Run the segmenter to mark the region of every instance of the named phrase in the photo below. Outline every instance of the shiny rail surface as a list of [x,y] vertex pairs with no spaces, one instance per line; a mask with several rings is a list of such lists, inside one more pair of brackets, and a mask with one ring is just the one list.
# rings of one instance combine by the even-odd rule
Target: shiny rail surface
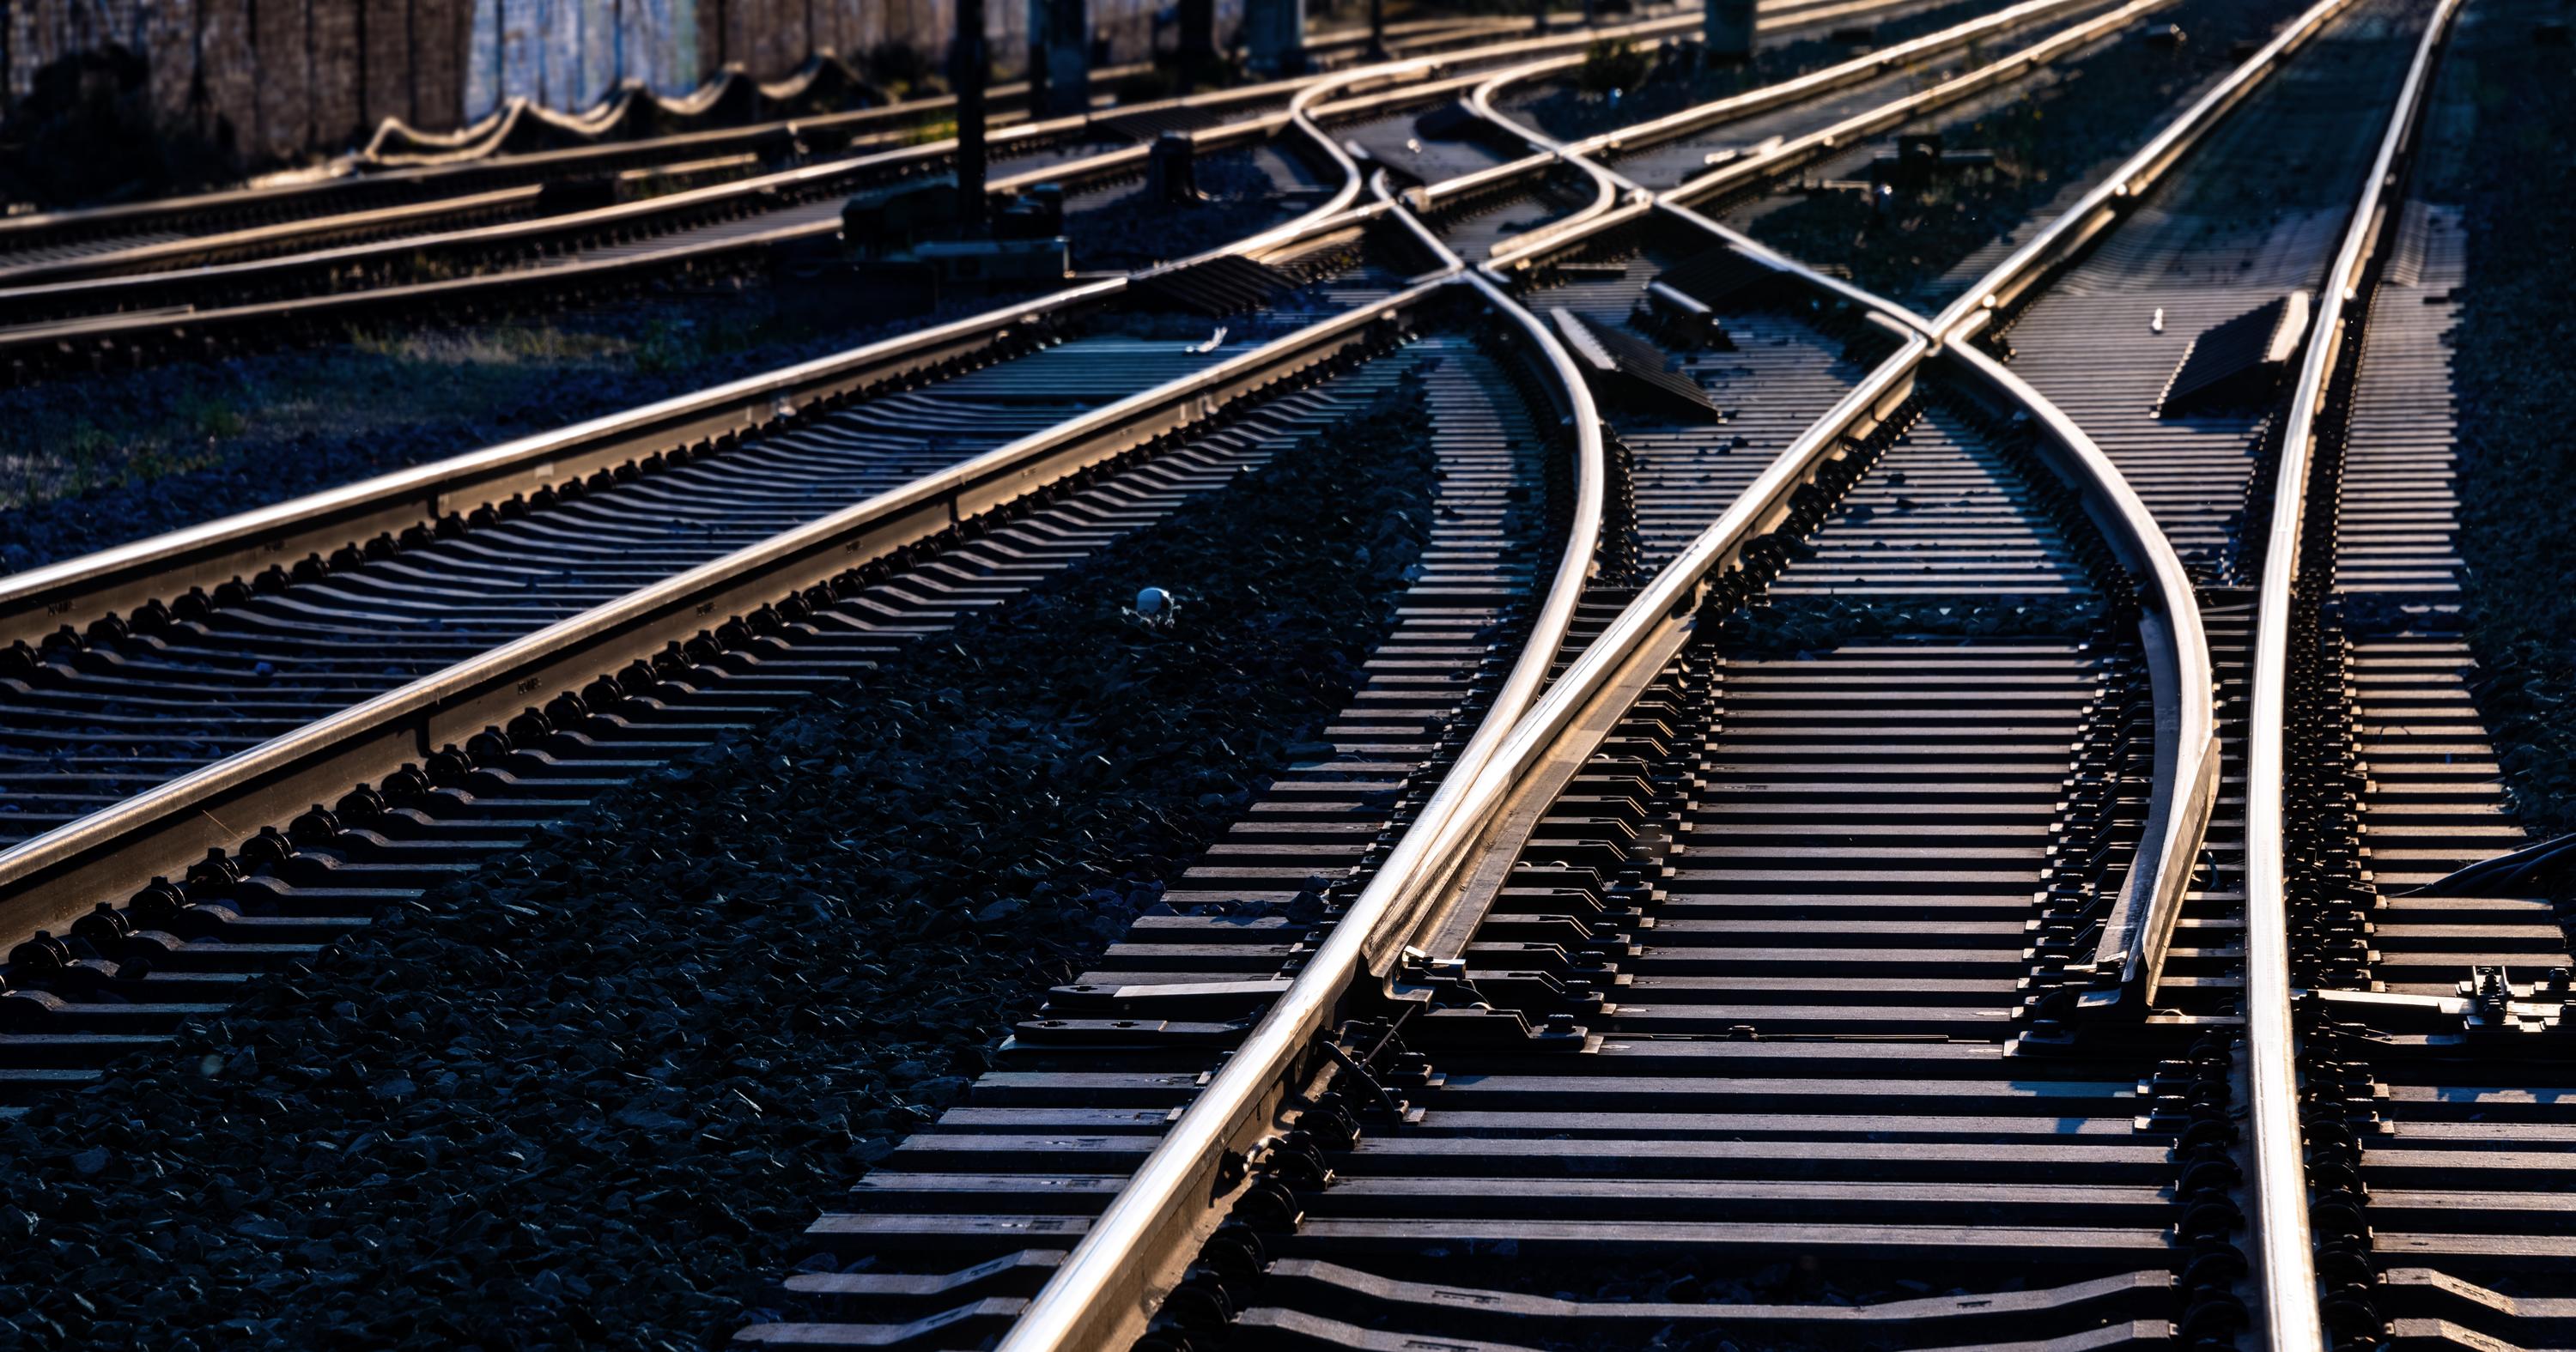
[[[1326,206],[1178,271],[1365,247],[1382,261],[1329,275],[1340,312],[1068,420],[641,591],[338,716],[391,730],[355,761],[306,770],[292,736],[208,769],[266,820],[457,738],[440,791],[509,793],[598,722],[593,706],[521,726],[550,695],[632,656],[648,674],[590,704],[633,711],[656,673],[758,681],[722,650],[793,657],[809,622],[761,599],[861,594],[847,560],[934,538],[1146,444],[1200,478],[1283,443],[1274,425],[1227,442],[1206,415],[1232,405],[1311,426],[1401,385],[1428,400],[1448,476],[1434,553],[1458,560],[1416,587],[1330,753],[1300,766],[1079,984],[1059,989],[958,1108],[907,1141],[807,1236],[850,1269],[801,1269],[782,1289],[795,1315],[742,1330],[750,1345],[1186,1346],[1227,1326],[1276,1346],[1528,1345],[1546,1330],[1816,1335],[1884,1327],[1905,1347],[2322,1346],[2303,1209],[2286,986],[2262,970],[2259,794],[2247,795],[2245,1011],[2228,1013],[2217,958],[2182,928],[2223,929],[2223,782],[2264,743],[2263,637],[2286,611],[2240,600],[2211,569],[2226,547],[2159,449],[2189,420],[2145,437],[2081,386],[2136,374],[2070,339],[2169,245],[2202,159],[2244,155],[2242,107],[2333,64],[2314,52],[2403,17],[2399,0],[2322,0],[1940,314],[1928,317],[1764,249],[1694,208],[1764,178],[1738,163],[1658,193],[1602,162],[1613,140],[1555,144],[1494,112],[1493,97],[1534,68],[1452,86],[1531,155],[1405,192],[1310,117],[1341,85],[1312,85],[1285,116],[1341,177]],[[691,418],[762,420],[759,399],[821,381],[857,391],[984,360],[984,318],[588,429],[487,455],[493,483],[553,454],[613,456]],[[1583,1264],[1610,1252],[1757,1260],[1787,1245],[1849,1284],[1827,1302],[1581,1299]],[[2083,618],[2085,631],[1814,640],[1816,651],[1752,648],[1772,614],[1955,607]],[[2021,7],[2074,20],[2029,48],[1849,122],[1848,136],[1897,126],[2152,13],[2140,4]],[[2388,243],[2378,208],[2456,4],[2444,0],[2423,32],[2330,278],[2353,286]],[[1894,1299],[1851,1274],[1929,1256],[2038,1274],[2010,1294]],[[273,876],[332,897],[333,828],[299,819]],[[1028,342],[1153,282],[1150,272],[999,321]],[[165,820],[170,859],[234,837],[185,820],[192,785],[118,808]],[[2250,1163],[2258,1256],[2247,1273],[2228,1236],[2236,1159]],[[2310,342],[2288,425],[2311,421],[2336,369],[2332,342]],[[2264,587],[2297,550],[2295,456],[2286,456]],[[793,394],[771,432],[825,451],[835,411]],[[2238,1153],[2196,1112],[2238,1084],[2254,1145]],[[1535,194],[1555,215],[1497,232],[1491,194]],[[1513,537],[1504,503],[1539,496],[1563,524]],[[2253,719],[2213,699],[2222,671],[2256,673]],[[1513,1264],[1558,1264],[1565,1297],[1513,1290]],[[769,616],[701,655],[701,615]],[[110,1007],[52,995],[65,1026],[116,1027]],[[2233,292],[2192,301],[2191,329],[2224,320]],[[278,932],[302,944],[328,927],[310,910]],[[2032,905],[2009,892],[2023,873],[2052,881]]]
[[[1982,323],[1981,309],[2026,292],[2076,248],[2089,204],[1988,278],[1969,311],[1912,324],[1903,344],[1814,426],[1580,652],[1499,754],[1462,790],[1469,806],[1428,815],[1411,825],[1281,995],[1126,1179],[1011,1324],[1005,1348],[1108,1346],[1133,1336],[1177,1275],[1167,1254],[1177,1236],[1207,1236],[1211,1228],[1183,1220],[1245,1179],[1225,1161],[1260,1155],[1272,1114],[1286,1108],[1306,1074],[1305,1045],[1373,977],[1384,980],[1424,930],[1458,932],[1454,919],[1425,917],[1471,860],[1505,803],[1547,761],[1580,760],[1609,724],[1599,716],[1566,746],[1583,713],[1619,685],[1633,698],[1640,667],[1661,667],[1680,645],[1648,641],[1682,628],[1701,587],[1762,528],[1781,521],[1789,494],[1808,483],[1828,453],[1864,440],[1904,408],[1937,335],[1956,345]],[[2143,1017],[2214,791],[2210,667],[2191,586],[2162,530],[2109,458],[2065,415],[1982,354],[1961,354],[1973,374],[2041,418],[2060,454],[2051,466],[2068,475],[2109,543],[2146,579],[2164,622],[2141,621],[2141,637],[2154,651],[2157,807],[2142,853],[2174,866],[2133,871],[2124,904],[2132,917],[2106,947],[2129,961],[2103,974],[2135,993],[2117,1002],[2133,1018]],[[2301,40],[2341,6],[2332,2],[2310,11],[2107,180],[2099,195],[2142,195],[2156,186],[2224,111],[2271,73]],[[743,1336],[764,1343],[797,1344],[818,1334],[756,1325]],[[1455,950],[1434,945],[1423,954],[1435,966]]]
[[[553,114],[517,98],[457,134],[422,134],[388,120],[365,147],[321,174],[303,173],[195,195],[0,217],[0,276],[23,265],[65,260],[77,266],[104,266],[90,255],[189,243],[211,233],[264,229],[282,235],[338,233],[345,226],[325,218],[398,209],[420,216],[459,196],[481,194],[526,198],[532,185],[549,178],[641,172],[729,155],[751,154],[763,159],[899,144],[954,115],[954,96],[940,95],[839,111],[675,131],[664,135],[510,151],[512,126],[547,119],[597,138],[603,115],[615,122],[612,105],[572,115]],[[1521,35],[1527,22],[1484,19],[1407,21],[1387,26],[1392,55],[1406,56]],[[1102,117],[1160,113],[1273,97],[1273,90],[1228,90],[1216,100],[1180,98],[1121,107],[1106,93],[1093,100]],[[1346,30],[1314,34],[1308,50],[1327,67],[1364,54],[1368,34]],[[680,102],[724,101],[727,81],[761,89],[758,102],[771,105],[807,96],[803,88],[766,88],[730,72]],[[988,112],[999,126],[1025,122],[1026,84],[1006,81],[988,90]],[[439,148],[407,154],[377,152],[390,135]],[[1095,82],[1113,82],[1149,68],[1123,65],[1094,72]],[[622,88],[609,104],[630,97]]]
[[[996,361],[1054,361],[1045,352],[1079,329],[1081,318],[1121,299],[1123,283],[1109,282],[694,396],[376,480],[18,576],[0,584],[0,609],[15,625],[16,663],[32,672],[55,653],[124,631],[119,612],[167,617],[166,603],[202,605],[256,573],[262,593],[294,579],[310,582],[365,562],[350,551],[366,540],[368,557],[392,552],[396,538],[465,530],[464,513],[507,515],[530,494],[549,501],[558,487],[631,472],[637,454],[767,428],[851,394],[929,380],[965,395],[979,366]],[[1207,263],[1239,250],[1269,253],[1330,238],[1372,218],[1366,210],[1341,217],[1338,199],[1285,230],[1266,233],[1194,262]],[[388,597],[351,606],[348,598],[322,602],[346,623],[374,629]],[[564,584],[529,580],[529,593],[508,603],[519,610]],[[458,596],[486,585],[461,576],[431,586]],[[470,648],[461,632],[447,647],[461,658]],[[386,637],[400,649],[418,646],[395,630]],[[288,670],[288,658],[268,651],[263,660]],[[575,569],[564,576],[576,588],[591,587]],[[275,718],[292,718],[298,705],[280,705]],[[92,698],[118,699],[114,688],[102,688]],[[743,523],[756,536],[763,516]],[[373,596],[378,584],[352,583]]]
[[[459,663],[296,729],[346,660],[315,667],[321,687],[249,698],[240,708],[279,727],[280,735],[0,853],[10,925],[20,934],[97,912],[88,902],[228,843],[227,821],[279,820],[444,747],[461,747],[546,702],[582,687],[582,678],[707,640],[708,616],[767,607],[731,598],[846,581],[846,561],[940,534],[1039,483],[1176,430],[1289,371],[1326,364],[1442,303],[1425,287],[1349,291],[1342,310],[1251,353],[1233,348],[1179,364],[1210,366],[1063,422],[1043,404],[1021,404],[1041,427],[962,465],[899,484],[886,479],[905,459],[844,465],[803,452],[763,472],[844,477],[856,467],[888,491],[768,540],[778,513],[744,519],[745,547],[729,557],[696,544],[695,568],[582,612],[593,582],[484,603],[488,613],[426,648],[404,632],[401,613],[442,590],[485,585],[430,554],[377,581],[379,559],[333,543],[376,538],[393,554],[443,537],[546,540],[545,516],[523,517],[526,496],[545,504],[559,486],[588,485],[600,506],[578,510],[593,530],[632,531],[612,502],[623,493],[653,512],[655,474],[630,484],[637,450],[760,431],[783,443],[878,435],[834,407],[852,394],[877,392],[900,431],[912,412],[887,391],[924,380],[972,405],[976,368],[1018,353],[1042,390],[1067,317],[1117,300],[1125,283],[1112,282],[745,382],[11,579],[11,614],[46,645],[11,649],[23,676],[88,665],[131,631],[116,611],[149,608],[190,576],[268,596],[270,581],[250,589],[239,572],[310,547],[293,575],[273,567],[277,600],[244,608],[255,643],[285,639],[321,620],[370,634],[364,644],[411,662],[446,650]],[[92,667],[30,712],[47,723],[85,720],[145,692],[116,686],[116,667]],[[1067,347],[1056,389],[1091,389],[1104,360],[1133,382],[1141,372],[1131,351],[1078,341]],[[1377,215],[1361,209],[1246,242],[1273,253],[1365,228]],[[529,600],[560,607],[554,626],[512,632]],[[212,679],[249,658],[207,650],[186,656]],[[485,501],[469,524],[458,514],[469,498]],[[508,639],[487,652],[481,630]]]
[[[944,168],[955,144],[943,141],[783,169],[623,203],[516,221],[174,271],[0,286],[0,357],[31,371],[83,352],[118,361],[139,344],[202,344],[377,312],[406,315],[477,296],[539,295],[607,286],[669,271],[735,265],[749,254],[831,236],[839,230],[839,204],[852,190]],[[1283,104],[1316,79],[1342,86],[1411,79],[1414,89],[1374,90],[1318,112],[1332,118],[1361,117],[1408,100],[1436,102],[1471,77],[1436,78],[1448,66],[1515,61],[1611,39],[1668,37],[1689,31],[1698,20],[1687,15],[1555,36],[1517,38],[1460,52],[1004,129],[993,143],[992,191],[1008,195],[1045,182],[1072,187],[1121,182],[1143,173],[1147,146],[1113,130],[1119,118],[1205,111],[1185,132],[1205,154],[1262,145],[1292,124]],[[1783,9],[1760,22],[1765,32],[1824,25],[1857,15],[1921,7],[1925,0],[1835,0]],[[1101,150],[1092,137],[1124,143]]]
[[2460,5],[2457,0],[2437,0],[2392,111],[2370,172],[2325,278],[2279,440],[2279,462],[2257,597],[2246,746],[2246,929],[2247,1001],[2256,1260],[2262,1271],[2268,1346],[2287,1352],[2321,1352],[2330,1343],[2322,1314],[2301,1096],[2300,1039],[2293,1026],[2292,955],[2284,818],[2291,770],[2286,756],[2291,632],[2301,605],[2314,606],[2320,598],[2299,595],[2303,562],[2330,582],[2333,562],[2302,558],[2312,528],[2308,491],[2322,407],[2365,318],[2364,292],[2398,240],[2389,223],[2387,195],[2401,188],[2427,107],[2433,75]]

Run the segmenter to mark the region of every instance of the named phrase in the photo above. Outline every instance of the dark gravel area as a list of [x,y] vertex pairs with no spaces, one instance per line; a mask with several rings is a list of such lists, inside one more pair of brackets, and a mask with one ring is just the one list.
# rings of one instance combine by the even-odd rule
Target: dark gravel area
[[1727,618],[1719,632],[1719,650],[1730,657],[1764,660],[1816,656],[1853,643],[1895,639],[1958,642],[2003,638],[2087,638],[2098,634],[2102,620],[2101,608],[2090,597],[1984,602],[1930,598],[1908,604],[1827,598],[1802,598],[1746,608]]
[[2567,18],[2563,5],[2511,0],[2464,18],[2444,78],[2470,90],[2477,138],[2463,154],[2428,161],[2429,199],[2465,207],[2467,266],[2454,366],[2460,449],[2461,554],[2468,566],[2469,635],[2481,669],[2474,691],[2496,741],[2517,812],[2533,829],[2552,834],[2576,832],[2576,584],[2576,524],[2566,507],[2576,496],[2576,460],[2569,455],[2568,429],[2576,418],[2576,376],[2563,355],[2576,349],[2576,284],[2570,284],[2568,239],[2576,237],[2576,81],[2569,80],[2570,49],[2530,41],[2535,23]]
[[[1427,532],[1428,417],[1411,394],[1352,421],[1023,600],[776,724],[655,774],[462,883],[385,914],[378,925],[186,1034],[178,1052],[130,1061],[100,1087],[35,1113],[0,1140],[13,1181],[0,1205],[0,1347],[677,1348],[720,1342],[802,1252],[799,1233],[821,1205],[964,1087],[998,1032],[1097,952],[1345,704]],[[1176,622],[1153,628],[1124,607],[1148,583],[1180,595]]]
[[[2292,0],[2185,0],[2042,81],[2012,103],[1937,123],[1946,150],[1991,150],[1994,167],[1948,174],[1875,200],[1856,190],[1819,191],[1758,217],[1749,229],[1760,240],[1802,261],[1843,272],[1864,288],[1893,297],[1915,296],[1978,248],[2009,233],[2063,190],[2137,147],[2170,117],[2189,92],[2243,60],[2229,50],[2238,41],[2267,40],[2284,20],[2307,7]],[[2185,40],[2170,47],[2151,45],[2140,36],[2147,27],[2180,26]]]
[[1222,246],[1286,220],[1308,209],[1294,200],[1281,200],[1280,191],[1299,185],[1281,150],[1267,149],[1212,154],[1195,165],[1195,185],[1204,200],[1192,203],[1159,203],[1141,182],[1132,192],[1067,209],[1066,230],[1075,268],[1089,271],[1132,270],[1182,258]]
[[1727,65],[1697,61],[1697,44],[1631,48],[1623,54],[1606,45],[1592,56],[1569,83],[1550,86],[1534,97],[1505,101],[1515,113],[1525,114],[1550,136],[1564,141],[1609,131],[1843,62],[1874,47],[1888,46],[1967,21],[1997,8],[1984,0],[1962,0],[1875,24],[1869,45],[1839,42],[1824,34],[1757,48],[1750,63]]
[[[179,363],[0,390],[0,573],[13,572],[683,393],[911,330],[930,320],[916,315],[857,325],[758,281],[535,318],[428,328],[321,348],[265,352],[216,363]],[[958,318],[1004,302],[993,297],[961,297],[942,305],[941,317]]]

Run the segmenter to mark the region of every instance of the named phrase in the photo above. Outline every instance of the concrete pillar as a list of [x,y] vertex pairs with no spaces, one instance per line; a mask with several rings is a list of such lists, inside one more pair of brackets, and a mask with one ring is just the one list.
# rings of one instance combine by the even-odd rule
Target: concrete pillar
[[1029,0],[1029,66],[1034,116],[1067,116],[1082,113],[1088,108],[1088,75],[1092,45],[1087,0]]
[[1284,75],[1295,74],[1305,69],[1305,0],[1245,0],[1245,34],[1249,63],[1259,73]]
[[1704,56],[1725,60],[1741,60],[1750,58],[1754,33],[1755,0],[1706,0],[1704,27]]
[[957,172],[960,225],[970,234],[980,234],[985,224],[987,167],[985,98],[989,59],[984,0],[956,0],[957,25],[952,48],[951,83],[956,95],[958,125]]

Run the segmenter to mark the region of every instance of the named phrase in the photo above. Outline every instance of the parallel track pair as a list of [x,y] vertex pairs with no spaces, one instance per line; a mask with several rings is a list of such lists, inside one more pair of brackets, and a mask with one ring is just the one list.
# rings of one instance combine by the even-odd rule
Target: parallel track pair
[[[2051,1346],[2229,1340],[2245,1318],[2272,1346],[2320,1346],[2287,979],[2265,881],[2266,688],[2281,670],[2280,514],[2259,592],[2225,578],[2226,536],[2191,537],[2257,460],[2261,418],[2186,419],[2133,443],[2060,411],[2082,389],[2171,368],[2171,355],[2068,352],[2048,332],[2095,333],[2129,269],[2103,243],[2157,232],[2132,218],[2184,194],[2195,155],[2266,82],[2349,50],[2404,75],[2379,162],[2330,279],[2358,278],[2388,239],[2369,227],[2420,110],[2449,7],[2391,62],[2397,6],[2327,0],[1942,313],[1927,318],[1781,259],[1691,208],[1691,191],[1644,192],[1581,147],[1523,139],[1604,191],[1548,227],[1488,242],[1483,276],[1414,211],[1438,212],[1439,189],[1288,229],[1274,264],[1322,242],[1439,255],[1438,275],[1253,353],[994,453],[1085,458],[1300,365],[1321,376],[1310,410],[1415,369],[1468,457],[1502,444],[1570,450],[1569,523],[1551,569],[1473,555],[1430,588],[1382,656],[1421,648],[1445,694],[1282,781],[1278,809],[1082,982],[1022,1030],[952,1118],[911,1140],[815,1238],[865,1264],[787,1283],[808,1318],[745,1330],[766,1343],[1003,1337],[1007,1346],[1181,1345],[1231,1326],[1297,1344],[1450,1336],[1462,1306],[1438,1255],[1472,1253],[1504,1275],[1621,1245],[1704,1273],[1794,1248],[1821,1259],[1840,1294],[1869,1296],[1865,1265],[1937,1252],[2052,1266],[2070,1280],[2008,1298],[1636,1306],[1497,1290],[1477,1295],[1479,1338],[1617,1336],[1642,1318],[1824,1337],[1857,1321],[1927,1347],[2048,1330]],[[1831,405],[1750,475],[1694,467],[1740,435],[1632,404],[1651,379],[1617,331],[1652,283],[1688,273],[1737,352],[1674,336],[1665,345],[1720,404],[1781,394]],[[626,719],[694,682],[614,691],[465,758],[463,793],[509,792],[605,708]],[[1541,473],[1526,457],[1460,483],[1461,532],[1490,537],[1496,484]],[[793,664],[809,619],[772,610],[731,651]],[[1465,292],[1493,315],[1501,347],[1423,336]],[[2286,426],[2311,424],[2336,352],[2311,343]],[[1893,935],[1943,952],[1874,970],[1850,964]],[[690,657],[707,683],[764,673],[718,646]],[[1373,819],[1397,826],[1354,856],[1315,843]],[[1015,491],[921,496],[960,522]],[[1728,505],[1695,537],[1670,524],[1693,493]],[[1939,606],[1988,613],[2006,636],[1929,621]],[[1378,737],[1419,768],[1368,785]],[[2229,782],[2249,785],[2244,845],[2228,840]],[[1501,625],[1527,630],[1502,663],[1471,640]],[[534,700],[493,687],[454,726]],[[1492,404],[1493,371],[1515,367],[1534,396]],[[2232,479],[2174,437],[2237,447]],[[1504,291],[1505,268],[1553,281],[1564,295]],[[2300,442],[2279,469],[2285,496],[2305,489]],[[1975,345],[2008,319],[2010,367]],[[1257,1284],[1244,1254],[1289,1254]],[[2210,295],[2206,320],[2254,297]],[[2231,1242],[2240,1196],[2255,1230]]]

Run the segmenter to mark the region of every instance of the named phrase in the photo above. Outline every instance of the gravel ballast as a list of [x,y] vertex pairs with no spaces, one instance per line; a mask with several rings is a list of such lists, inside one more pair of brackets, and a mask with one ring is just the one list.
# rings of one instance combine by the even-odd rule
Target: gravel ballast
[[[1758,45],[1749,61],[1729,64],[1697,60],[1697,43],[1631,44],[1624,56],[1614,46],[1599,49],[1570,83],[1552,84],[1520,100],[1505,100],[1516,114],[1525,114],[1552,138],[1573,140],[1613,130],[1788,79],[1980,17],[1997,8],[1981,0],[1962,0],[1860,27],[1871,33],[1867,44],[1836,40],[1831,32]],[[1587,83],[1618,88],[1585,89]]]
[[[78,1096],[37,1109],[0,1139],[14,1182],[0,1209],[0,1347],[681,1348],[717,1341],[751,1315],[823,1204],[964,1085],[999,1032],[1099,951],[1349,699],[1427,533],[1429,419],[1411,392],[1352,419],[1005,609],[931,642],[852,689],[650,776],[459,883],[382,916],[378,924]],[[1178,594],[1177,619],[1157,627],[1126,609],[1147,584]]]
[[[1979,248],[2003,237],[2072,185],[2086,183],[2118,157],[2131,152],[2174,115],[2187,94],[2242,62],[2237,44],[2267,40],[2282,22],[2305,7],[2287,0],[2189,0],[2157,12],[2092,52],[2017,87],[2022,92],[2000,105],[1932,119],[1947,151],[1992,151],[1993,167],[1943,175],[1876,201],[1858,190],[1821,190],[1758,216],[1749,229],[1763,242],[1805,263],[1831,269],[1880,294],[1938,304],[1951,298],[1933,283]],[[2150,44],[2145,32],[2177,26],[2184,36],[2172,45]],[[2019,50],[2037,38],[2010,39],[1997,50]]]

